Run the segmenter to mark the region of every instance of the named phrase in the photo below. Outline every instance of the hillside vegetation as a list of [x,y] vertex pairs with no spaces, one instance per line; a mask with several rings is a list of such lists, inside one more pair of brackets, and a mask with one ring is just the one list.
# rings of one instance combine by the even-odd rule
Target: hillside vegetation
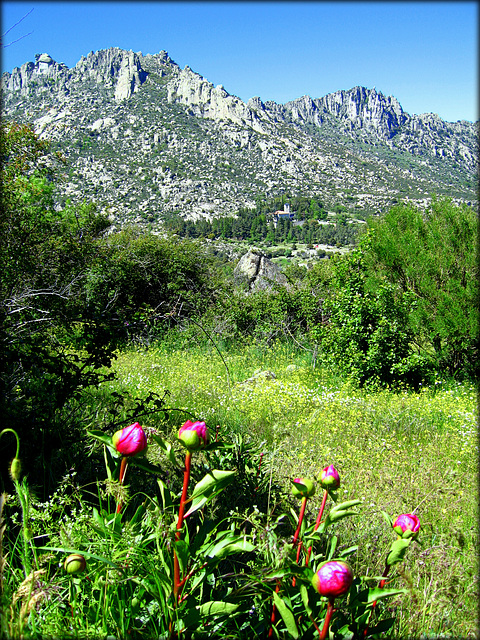
[[[475,387],[478,380],[478,309],[477,214],[472,208],[438,196],[424,212],[405,202],[366,222],[351,251],[316,260],[310,269],[293,262],[284,269],[289,284],[251,292],[235,284],[230,256],[208,242],[175,234],[155,235],[131,226],[112,232],[109,220],[88,203],[57,209],[52,195],[59,166],[65,162],[26,126],[2,123],[2,218],[0,224],[0,359],[0,407],[3,415],[0,526],[1,630],[6,637],[244,637],[315,638],[329,619],[329,602],[312,588],[312,574],[325,559],[348,559],[356,577],[348,597],[338,601],[330,630],[336,638],[383,637],[477,637],[476,604],[478,595],[477,466]],[[181,513],[188,466],[176,432],[185,421],[204,421],[211,432],[208,447],[192,451],[191,477],[197,484],[185,523]],[[144,457],[122,457],[111,434],[139,421],[150,443]],[[394,561],[385,563],[395,543],[390,518],[415,512],[422,523],[418,539],[398,538]],[[318,489],[303,506],[291,495],[292,479],[312,478]],[[333,464],[342,478],[334,492],[321,485],[321,471]],[[305,204],[305,220],[321,220],[321,203],[313,199]],[[19,436],[22,471],[6,462],[14,457],[13,432]],[[324,494],[328,515],[317,532],[313,527]],[[77,568],[72,574],[58,566],[73,553]],[[260,204],[245,218],[251,222],[263,216]],[[382,592],[378,583],[388,575],[389,582]],[[248,233],[261,233],[260,221]]]

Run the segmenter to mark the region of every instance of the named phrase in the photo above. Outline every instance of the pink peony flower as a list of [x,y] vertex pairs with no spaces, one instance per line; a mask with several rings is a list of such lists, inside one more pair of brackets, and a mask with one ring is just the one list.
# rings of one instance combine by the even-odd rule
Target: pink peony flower
[[183,445],[190,451],[198,450],[203,448],[208,444],[209,436],[208,430],[205,422],[198,421],[192,423],[189,419],[179,430],[178,436]]
[[417,538],[420,527],[420,521],[418,517],[414,514],[402,514],[397,517],[393,524],[393,529],[400,537],[405,538]]
[[340,485],[340,477],[337,471],[333,465],[329,465],[329,466],[323,469],[320,475],[320,482],[321,486],[325,489],[332,490],[338,489]]
[[147,439],[145,433],[139,423],[137,422],[123,429],[118,431],[113,435],[112,440],[113,445],[119,453],[125,456],[135,456],[147,447]]
[[315,486],[312,480],[305,478],[295,478],[293,481],[292,494],[296,497],[302,498],[304,497],[311,498],[315,493]]
[[353,581],[353,572],[349,565],[343,561],[330,561],[322,564],[312,579],[312,585],[321,596],[325,596],[329,598],[335,598],[348,592]]

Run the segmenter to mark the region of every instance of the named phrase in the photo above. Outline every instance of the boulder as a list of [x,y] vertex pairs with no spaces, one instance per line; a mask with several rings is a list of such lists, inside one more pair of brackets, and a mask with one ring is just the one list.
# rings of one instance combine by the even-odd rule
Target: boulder
[[286,277],[281,271],[279,267],[266,257],[262,252],[256,249],[250,249],[240,260],[234,270],[234,278],[236,283],[240,284],[244,283],[249,291],[253,291],[270,289],[274,283],[286,286],[288,282]]

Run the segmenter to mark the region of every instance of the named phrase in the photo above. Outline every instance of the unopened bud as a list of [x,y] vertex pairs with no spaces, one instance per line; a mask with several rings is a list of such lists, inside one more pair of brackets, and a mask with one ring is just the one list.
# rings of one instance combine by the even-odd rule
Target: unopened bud
[[79,573],[84,571],[86,567],[86,561],[83,555],[77,554],[70,554],[66,559],[64,563],[64,568],[67,573],[72,574]]
[[291,482],[293,482],[292,495],[299,498],[308,498],[312,497],[315,493],[315,486],[312,480],[305,478],[296,478]]
[[21,471],[21,461],[19,458],[15,457],[12,461],[10,467],[10,475],[12,479],[12,480],[17,481],[20,479]]
[[321,596],[325,596],[331,598],[335,598],[345,594],[349,590],[354,578],[351,567],[345,561],[329,561],[322,564],[312,579],[312,585]]
[[340,484],[340,478],[338,472],[333,465],[329,465],[329,466],[323,469],[320,475],[320,483],[323,488],[327,490],[335,490],[339,488]]

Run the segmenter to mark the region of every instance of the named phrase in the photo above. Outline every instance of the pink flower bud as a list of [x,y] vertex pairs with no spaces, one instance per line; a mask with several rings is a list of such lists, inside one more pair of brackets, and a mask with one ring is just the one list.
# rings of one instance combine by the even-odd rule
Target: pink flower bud
[[353,581],[353,572],[349,565],[343,561],[330,561],[322,564],[312,579],[312,585],[321,596],[325,596],[329,598],[335,598],[347,593]]
[[139,423],[137,422],[123,429],[118,431],[113,435],[112,440],[113,445],[119,453],[125,456],[135,456],[147,447],[147,439],[145,433]]
[[77,554],[70,554],[66,559],[64,563],[64,568],[66,572],[70,574],[79,573],[84,571],[86,567],[86,561],[83,555]]
[[340,477],[337,471],[333,465],[329,465],[329,466],[323,469],[320,475],[320,483],[323,488],[329,490],[334,490],[339,488],[340,484]]
[[292,492],[293,496],[301,498],[305,497],[310,498],[315,494],[315,486],[312,480],[305,478],[294,478],[293,483]]
[[411,538],[415,539],[418,535],[420,527],[420,522],[418,517],[414,514],[403,514],[398,516],[392,525],[394,530],[400,537],[405,538]]
[[179,430],[178,436],[183,445],[190,451],[199,450],[208,445],[209,435],[205,422],[196,421],[195,423],[188,420]]

